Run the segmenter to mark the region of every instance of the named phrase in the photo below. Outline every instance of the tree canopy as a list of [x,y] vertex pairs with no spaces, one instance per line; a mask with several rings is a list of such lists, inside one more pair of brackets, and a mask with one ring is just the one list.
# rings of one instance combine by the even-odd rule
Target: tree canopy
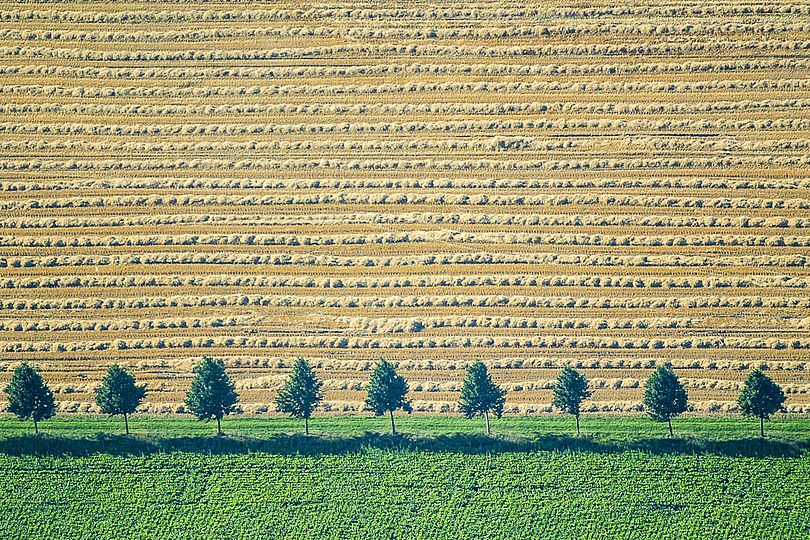
[[581,405],[583,401],[591,396],[592,394],[588,387],[588,382],[586,378],[576,370],[568,366],[565,366],[558,377],[554,387],[552,405],[563,412],[575,415],[577,434],[580,434],[579,418],[581,410]]
[[407,382],[402,376],[398,375],[394,365],[382,358],[372,371],[367,389],[366,406],[377,416],[389,413],[391,420],[392,433],[396,433],[393,411],[401,409],[409,413],[413,411],[411,403],[407,398],[409,388]]
[[305,420],[305,433],[309,435],[308,420],[323,398],[321,390],[323,383],[315,374],[311,366],[302,358],[298,358],[293,366],[292,373],[278,393],[276,400],[277,411],[287,413],[296,418],[301,418]]
[[22,420],[32,419],[34,424],[34,431],[38,434],[38,422],[52,417],[55,413],[55,401],[51,391],[38,372],[24,361],[14,371],[10,381],[5,390],[9,401],[8,410]]
[[780,386],[759,369],[754,369],[747,377],[738,399],[738,404],[743,415],[749,417],[755,417],[760,419],[760,435],[764,437],[764,420],[776,413],[784,410],[785,395]]
[[484,415],[487,435],[490,431],[489,413],[493,413],[497,419],[502,416],[505,403],[505,392],[492,379],[485,364],[479,360],[467,367],[467,376],[462,386],[459,409],[466,418],[471,418]]
[[667,422],[669,427],[669,436],[673,436],[671,420],[686,411],[688,406],[688,394],[670,365],[657,367],[647,381],[644,396],[644,405],[649,416],[658,422]]
[[186,405],[191,413],[195,415],[198,419],[208,421],[213,418],[217,420],[217,433],[221,435],[221,418],[233,411],[238,399],[234,384],[226,372],[222,361],[213,359],[205,356],[200,363],[194,369],[195,375],[185,401]]
[[102,386],[96,390],[96,402],[102,413],[110,415],[123,415],[125,424],[125,433],[129,434],[128,422],[127,417],[134,412],[145,396],[146,390],[146,385],[136,385],[135,379],[128,371],[116,364],[112,364],[102,382]]

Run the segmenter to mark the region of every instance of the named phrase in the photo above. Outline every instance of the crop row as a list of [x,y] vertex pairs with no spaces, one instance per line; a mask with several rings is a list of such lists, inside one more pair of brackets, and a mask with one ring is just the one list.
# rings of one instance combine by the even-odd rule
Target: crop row
[[[75,150],[101,152],[214,152],[229,153],[251,151],[265,152],[271,151],[352,150],[384,150],[467,149],[491,151],[532,148],[546,150],[576,148],[607,144],[599,141],[565,141],[550,139],[540,141],[525,137],[490,137],[483,139],[425,139],[391,140],[380,139],[368,140],[298,140],[242,141],[148,142],[136,142],[124,141],[102,142],[74,140],[61,141],[33,140],[0,141],[0,150],[49,152],[64,150]],[[753,141],[740,144],[740,150],[744,146],[757,150],[799,148],[810,146],[810,140],[785,140],[781,141]],[[643,144],[642,140],[635,144]]]
[[[572,356],[557,355],[531,356],[494,356],[486,362],[492,369],[505,370],[560,369],[567,365],[579,369],[602,370],[632,370],[653,369],[657,366],[668,363],[677,369],[702,370],[709,372],[722,372],[724,377],[742,380],[747,372],[755,368],[771,371],[792,372],[791,379],[802,380],[803,373],[810,371],[810,364],[806,361],[794,360],[754,359],[750,356],[724,357],[711,356],[682,358],[676,357],[658,357],[649,352],[639,356],[602,355],[590,356],[586,351]],[[426,371],[443,370],[462,373],[471,363],[471,356],[459,354],[436,358],[425,358],[423,354],[419,353],[410,358],[401,357],[392,361],[398,369]],[[265,369],[287,370],[295,363],[296,356],[279,356],[269,353],[260,355],[226,353],[218,356],[226,367],[242,370]],[[145,358],[128,362],[132,367],[154,373],[169,372],[190,372],[199,361],[199,356],[183,356],[179,354],[170,358],[149,355]],[[376,364],[376,359],[338,356],[320,356],[316,354],[308,357],[314,367],[326,371],[353,371],[364,372],[372,370]],[[50,363],[44,359],[38,363],[42,368],[67,376],[64,365],[59,361]],[[99,368],[98,360],[89,359],[70,365],[86,371],[93,371]],[[0,372],[14,370],[19,360],[0,360]]]
[[292,226],[354,224],[410,224],[542,226],[591,227],[737,228],[744,229],[770,228],[791,229],[810,229],[810,218],[797,217],[769,216],[656,215],[568,214],[527,214],[450,212],[446,213],[428,212],[383,213],[379,212],[359,212],[316,214],[284,214],[272,215],[244,214],[219,214],[208,212],[193,214],[165,214],[153,213],[146,215],[33,217],[0,217],[0,229],[52,229],[102,227],[127,227],[169,225],[193,225]]
[[628,169],[762,167],[805,167],[810,164],[810,154],[768,155],[759,154],[751,156],[729,155],[725,157],[713,157],[683,156],[664,158],[639,157],[627,159],[617,158],[601,158],[556,160],[534,159],[515,160],[471,159],[462,160],[446,159],[343,159],[339,158],[295,159],[248,158],[239,160],[206,158],[178,159],[73,159],[69,160],[47,159],[0,160],[0,170],[9,171],[156,171],[189,170],[288,170],[315,169],[344,170],[527,170],[619,170]]
[[[342,191],[331,193],[276,194],[261,195],[257,194],[242,195],[198,194],[194,192],[182,194],[117,195],[82,196],[47,198],[26,198],[0,199],[0,210],[13,210],[68,208],[137,207],[150,206],[154,207],[235,206],[316,205],[335,204],[380,205],[532,206],[601,206],[618,207],[673,208],[774,209],[805,210],[810,209],[810,198],[726,197],[704,197],[660,195],[605,194],[601,193],[522,194],[429,192],[362,192]],[[121,162],[109,160],[112,167]],[[209,160],[199,160],[201,165]]]
[[[742,380],[737,381],[681,377],[680,381],[684,387],[699,390],[713,389],[739,392],[745,384]],[[615,390],[644,388],[646,380],[636,378],[614,378],[588,377],[588,385],[590,389],[610,389]],[[461,392],[463,381],[420,381],[409,382],[409,391],[432,393]],[[510,393],[519,392],[534,392],[554,389],[555,379],[541,379],[499,383],[500,388]],[[286,377],[282,375],[270,375],[255,378],[235,380],[235,384],[238,389],[277,389],[283,385]],[[340,391],[364,391],[368,383],[368,379],[333,379],[325,378],[323,387],[325,390]],[[810,385],[794,384],[779,384],[786,394],[802,395],[810,393]],[[72,391],[92,392],[100,383],[89,383],[84,385],[70,386]],[[150,389],[179,391],[179,388],[162,388],[163,382],[155,386],[149,385]],[[61,385],[54,385],[54,391],[59,392]]]
[[194,42],[241,38],[272,38],[277,39],[334,38],[358,40],[397,39],[411,39],[428,40],[432,39],[499,40],[514,38],[604,35],[609,34],[644,36],[718,35],[741,34],[748,36],[759,34],[768,35],[783,33],[804,33],[810,31],[810,24],[795,22],[790,23],[777,21],[752,23],[707,20],[684,23],[637,24],[629,23],[589,23],[538,25],[422,27],[393,26],[389,27],[349,26],[296,26],[204,28],[185,30],[144,30],[130,31],[119,29],[102,30],[58,29],[0,29],[0,39],[18,41],[68,41],[124,43]]
[[[53,64],[0,65],[0,76],[44,76],[62,79],[75,78],[99,80],[185,79],[208,80],[223,78],[242,79],[334,78],[427,75],[440,75],[477,76],[490,78],[502,76],[542,76],[640,74],[717,73],[738,72],[748,74],[770,70],[800,70],[808,66],[808,61],[800,58],[753,58],[745,60],[725,59],[676,62],[661,62],[594,64],[581,63],[555,64],[542,63],[520,64],[491,62],[487,63],[362,63],[331,65],[224,66],[68,66]],[[704,81],[671,80],[667,81],[577,80],[533,81],[538,91],[609,92],[701,92],[715,90],[746,89],[782,89],[805,88],[807,83],[804,79],[759,77],[755,79],[717,79]]]
[[146,136],[193,135],[226,136],[256,134],[311,134],[366,133],[395,133],[438,132],[445,133],[487,131],[501,132],[508,130],[605,130],[664,131],[668,130],[755,131],[771,130],[800,132],[810,130],[810,118],[769,118],[755,119],[715,118],[693,119],[675,117],[664,119],[626,118],[492,119],[470,119],[446,121],[312,123],[212,123],[126,124],[104,123],[99,124],[54,122],[44,123],[30,122],[26,123],[0,122],[0,133],[25,134],[117,136]]
[[382,337],[378,338],[331,336],[242,337],[236,336],[196,336],[106,340],[91,340],[58,342],[52,341],[0,341],[0,353],[33,353],[123,350],[207,348],[246,348],[251,349],[300,348],[353,349],[448,349],[465,348],[480,349],[501,348],[524,349],[613,349],[636,350],[674,349],[792,349],[797,350],[810,348],[810,338],[746,338],[723,336],[680,337],[672,338],[569,336],[542,336],[524,337],[502,336],[443,336],[421,337]]
[[347,326],[348,331],[367,333],[412,333],[435,328],[508,328],[531,329],[555,328],[562,329],[635,329],[658,328],[690,328],[702,322],[702,318],[678,317],[652,317],[611,319],[597,318],[563,318],[459,315],[455,316],[372,318],[368,317],[346,316],[337,317],[336,321]]
[[[695,140],[673,139],[666,137],[629,137],[618,140],[608,140],[597,137],[576,140],[542,139],[530,137],[517,136],[513,137],[490,137],[482,139],[419,139],[397,140],[374,139],[370,140],[297,140],[248,141],[142,142],[120,141],[101,142],[81,140],[16,140],[0,141],[0,151],[15,152],[56,152],[65,150],[99,152],[132,152],[136,153],[159,152],[207,152],[230,153],[251,151],[266,152],[270,151],[299,152],[318,150],[364,151],[429,150],[469,150],[488,151],[543,150],[547,151],[575,149],[580,150],[609,147],[633,149],[640,148],[653,148],[657,150],[738,151],[743,152],[810,149],[810,139],[791,139],[739,141],[729,139],[713,140]],[[80,108],[96,108],[94,105]],[[36,108],[25,106],[20,109]]]
[[[308,103],[298,104],[278,103],[208,104],[115,104],[51,103],[42,104],[12,103],[3,105],[2,111],[8,113],[44,112],[49,113],[175,115],[229,115],[254,113],[273,114],[354,115],[457,114],[481,116],[488,115],[556,113],[651,115],[688,114],[727,111],[759,111],[767,109],[802,109],[810,106],[810,100],[793,98],[733,101],[725,100],[693,103],[649,102],[589,102],[585,101],[547,102],[530,101],[479,103],[444,102],[438,103]],[[17,95],[66,95],[85,98],[100,97],[154,97],[165,98],[192,97],[273,95],[284,94],[327,95],[332,96],[356,93],[365,93],[462,91],[521,92],[533,91],[532,83],[410,83],[405,85],[339,86],[322,86],[297,85],[262,87],[257,86],[247,87],[230,86],[220,87],[144,87],[70,88],[47,86],[0,85],[0,94]]]
[[538,233],[490,232],[471,233],[448,230],[412,231],[396,233],[336,234],[329,235],[265,234],[202,234],[92,236],[88,235],[76,236],[0,236],[0,247],[62,248],[67,247],[175,246],[218,245],[251,246],[321,246],[444,242],[519,245],[653,246],[657,247],[686,246],[735,246],[758,247],[768,246],[805,247],[810,246],[810,236],[723,235],[719,234],[685,235],[630,235]]
[[600,43],[582,43],[534,45],[493,45],[383,44],[351,44],[298,47],[270,47],[263,49],[225,49],[139,50],[114,50],[41,46],[0,46],[0,58],[23,59],[35,58],[103,62],[177,62],[188,61],[201,62],[224,61],[235,62],[246,61],[289,60],[352,57],[376,57],[389,58],[399,56],[432,58],[439,57],[480,58],[507,58],[569,56],[603,56],[607,57],[656,55],[687,56],[700,53],[755,52],[801,52],[810,49],[810,40],[769,40],[753,39],[733,41],[726,39],[699,41],[690,39],[685,41],[664,43],[633,41],[622,44]]
[[[573,356],[564,356],[565,350],[559,350],[552,356],[545,352],[543,356],[494,356],[486,361],[489,366],[513,375],[521,370],[557,370],[567,365],[579,369],[606,370],[600,375],[607,379],[617,378],[610,373],[616,370],[637,370],[654,369],[657,365],[670,364],[677,369],[705,371],[700,378],[710,378],[714,372],[724,380],[742,380],[747,372],[754,368],[785,373],[783,377],[795,381],[804,381],[810,366],[806,361],[794,360],[754,359],[749,354],[721,357],[657,357],[655,351],[645,351],[641,356],[629,351],[623,357],[619,351],[606,356],[600,350],[595,356],[587,351],[576,351]],[[451,373],[464,371],[476,355],[459,351],[448,357],[426,358],[423,350],[415,350],[414,356],[394,361],[398,368],[407,371],[449,371],[448,378],[457,378]],[[154,374],[159,380],[164,372],[179,372],[190,373],[200,360],[199,356],[182,356],[183,350],[176,350],[170,358],[149,354],[144,357],[127,361],[131,368]],[[274,351],[264,351],[261,356],[227,353],[219,357],[227,367],[253,374],[255,370],[285,370],[290,368],[297,358],[293,356],[276,356]],[[309,355],[313,366],[326,372],[365,372],[373,370],[377,359],[340,356],[319,356]],[[71,378],[73,373],[60,360],[50,361],[43,359],[38,363],[43,369],[58,374],[57,379]],[[90,372],[99,370],[99,359],[90,358],[70,363],[71,368]],[[18,365],[18,360],[0,360],[0,372],[13,370]],[[710,355],[711,350],[701,350]]]
[[251,294],[228,294],[224,295],[179,295],[112,298],[10,298],[0,299],[0,310],[11,311],[53,309],[139,309],[165,307],[246,306],[361,308],[425,307],[490,307],[610,309],[682,309],[717,308],[766,308],[805,309],[810,308],[810,298],[791,296],[727,296],[629,297],[541,296],[517,295],[447,295],[425,296],[416,295],[400,296],[306,296]]
[[[667,317],[622,319],[511,317],[448,316],[444,317],[375,319],[364,317],[337,317],[336,321],[345,325],[351,332],[379,333],[418,332],[424,329],[452,327],[459,328],[549,328],[609,329],[658,328],[689,328],[703,320],[684,317]],[[106,331],[234,327],[254,324],[258,318],[249,316],[224,316],[220,317],[184,317],[149,319],[112,319],[94,320],[53,318],[49,319],[0,319],[0,331],[13,332]],[[798,322],[800,327],[810,325],[810,320]]]
[[122,255],[82,255],[12,256],[0,257],[0,268],[30,268],[137,265],[197,265],[201,264],[234,265],[314,266],[345,267],[413,267],[418,266],[479,264],[496,265],[527,264],[538,265],[573,265],[597,267],[711,267],[745,266],[758,267],[791,267],[798,268],[810,266],[810,261],[806,255],[708,256],[698,255],[612,255],[579,253],[495,253],[491,252],[382,256],[338,256],[301,253],[238,253],[222,252],[208,253],[195,251],[191,252],[159,252],[133,253]]
[[[680,381],[684,387],[699,390],[714,389],[739,392],[745,386],[742,380],[726,380],[680,377]],[[588,381],[590,389],[604,389],[615,390],[644,388],[646,380],[635,378],[615,378],[589,377]],[[286,375],[268,375],[259,377],[234,380],[235,388],[242,390],[262,390],[267,389],[276,390],[281,387],[286,379]],[[440,393],[461,392],[462,381],[419,381],[410,382],[410,392]],[[542,379],[499,383],[500,387],[509,393],[520,392],[533,392],[553,389],[556,381],[552,379]],[[49,386],[55,394],[67,395],[78,393],[93,394],[101,385],[100,381],[81,383],[53,383]],[[329,391],[364,391],[368,383],[368,379],[340,379],[324,378],[323,389]],[[174,384],[163,381],[148,380],[148,388],[150,392],[179,392],[186,383]],[[785,394],[802,395],[810,393],[810,385],[794,384],[779,384]]]
[[389,20],[438,21],[480,21],[492,20],[501,21],[551,19],[592,18],[614,16],[625,18],[642,15],[645,20],[656,17],[670,17],[680,19],[687,17],[721,17],[725,20],[731,16],[790,15],[809,15],[810,8],[803,4],[763,4],[743,5],[731,4],[696,4],[690,5],[562,7],[505,7],[493,8],[488,4],[471,4],[462,8],[433,6],[428,8],[405,7],[389,8],[362,8],[323,6],[310,8],[242,9],[177,9],[167,10],[129,9],[116,11],[41,9],[24,8],[0,10],[0,21],[32,21],[77,23],[132,24],[198,22],[251,22],[308,19],[331,21],[345,19],[353,21],[364,20],[380,22]]
[[[0,47],[0,57],[25,59],[29,58],[116,62],[134,61],[141,62],[192,61],[196,62],[298,59],[317,58],[326,56],[367,55],[390,59],[397,55],[432,58],[453,57],[490,58],[551,57],[562,54],[573,55],[601,55],[606,56],[668,54],[705,51],[714,52],[737,49],[748,50],[767,49],[772,42],[751,41],[738,44],[724,40],[702,43],[622,45],[556,45],[512,47],[413,45],[381,45],[375,46],[353,45],[233,51],[192,50],[169,52],[87,50],[75,48],[33,47]],[[535,75],[607,75],[649,73],[720,73],[732,71],[749,73],[756,70],[798,70],[807,68],[810,64],[807,60],[792,58],[755,58],[743,60],[731,59],[680,62],[542,64],[534,68]],[[788,50],[807,48],[807,42],[788,43]]]
[[[572,318],[471,316],[460,316],[394,318],[336,317],[336,322],[343,324],[352,332],[379,333],[419,332],[425,329],[454,327],[459,328],[517,328],[604,329],[689,328],[701,322],[702,318],[674,317],[632,318],[615,319],[593,318],[576,319]],[[258,319],[248,316],[227,316],[223,317],[184,317],[149,319],[114,319],[94,320],[53,318],[49,319],[0,319],[0,331],[15,332],[100,331],[174,329],[232,327],[254,324]],[[797,321],[799,327],[810,325],[810,319]]]
[[[638,413],[644,411],[641,402],[633,400],[600,401],[583,401],[581,413]],[[737,403],[733,401],[710,400],[706,401],[689,401],[691,410],[704,413],[735,413],[740,412]],[[449,401],[411,400],[414,412],[437,413],[458,413],[458,403]],[[506,403],[503,413],[519,415],[555,412],[550,402],[548,403]],[[188,413],[185,405],[181,403],[161,402],[163,403],[143,403],[137,411],[147,414],[179,414]],[[324,412],[360,412],[366,410],[364,401],[328,400],[321,403],[320,410]],[[61,413],[100,413],[95,403],[75,401],[61,401],[57,401],[57,411]],[[237,405],[237,411],[250,414],[263,414],[275,410],[275,405],[270,402],[265,403],[245,403]],[[805,414],[810,412],[810,405],[788,403],[785,408],[789,414]]]
[[[141,189],[260,189],[264,190],[395,189],[532,189],[580,190],[591,189],[649,189],[660,188],[670,190],[720,189],[725,190],[787,190],[810,189],[810,179],[769,177],[745,178],[705,177],[700,175],[682,176],[618,178],[612,177],[580,177],[570,178],[436,177],[384,178],[368,177],[352,178],[341,175],[340,177],[311,179],[296,177],[291,178],[265,177],[235,178],[196,176],[192,178],[165,176],[154,177],[106,176],[102,178],[56,178],[44,182],[36,180],[0,180],[0,191],[44,191],[116,189],[136,190]],[[773,226],[756,224],[770,223],[774,219],[790,219],[792,223],[805,222],[804,218],[771,216],[765,217],[703,216],[617,216],[600,214],[599,216],[580,216],[579,219],[667,219],[694,220],[678,222],[688,226],[711,219],[715,226]],[[451,215],[455,220],[488,218],[479,214],[450,214],[417,212],[409,212],[386,218],[404,220],[418,216],[427,216],[439,222],[441,217]],[[320,214],[294,217],[298,219],[349,219],[360,214]],[[512,216],[513,219],[546,219],[550,216]],[[278,220],[291,218],[287,216],[264,216],[268,221],[271,217]],[[494,137],[489,139],[499,144],[501,139],[512,140],[506,137]],[[41,141],[42,144],[63,144],[55,141]],[[367,213],[362,215],[383,216],[379,214]],[[520,139],[534,140],[529,136]]]
[[[780,108],[800,109],[810,107],[810,100],[793,97],[788,99],[706,100],[696,102],[649,101],[629,102],[580,100],[574,101],[533,101],[474,103],[455,102],[365,103],[355,100],[351,103],[315,103],[293,104],[286,103],[202,104],[147,105],[143,104],[115,105],[97,105],[99,111],[114,114],[119,110],[128,114],[236,114],[245,112],[274,114],[293,113],[327,114],[448,114],[487,115],[520,113],[533,114],[553,112],[591,114],[604,113],[627,114],[689,114],[725,111],[757,111]],[[210,98],[214,96],[279,96],[290,95],[335,96],[359,94],[417,93],[422,92],[527,93],[547,91],[550,83],[538,82],[464,82],[460,81],[436,82],[419,82],[402,83],[335,85],[294,84],[265,86],[131,86],[81,86],[0,84],[0,95],[47,96],[63,96],[81,98],[147,97],[154,98]],[[45,104],[56,108],[55,112],[66,112],[66,104]],[[789,90],[807,88],[808,84],[797,81]],[[670,85],[668,92],[679,92],[679,87]],[[734,89],[744,89],[746,85],[740,84]],[[94,108],[80,111],[94,113]]]
[[736,276],[712,275],[690,276],[567,275],[518,274],[462,275],[441,275],[429,274],[412,276],[328,277],[289,275],[234,274],[196,275],[171,274],[167,275],[93,275],[49,276],[28,276],[0,277],[0,289],[41,289],[60,288],[195,287],[275,287],[341,289],[379,289],[447,287],[579,287],[617,289],[712,289],[739,288],[773,288],[802,289],[810,287],[810,279],[785,275],[758,275]]
[[222,316],[220,317],[183,317],[148,319],[112,319],[96,320],[74,319],[0,319],[0,331],[12,332],[61,331],[113,331],[136,330],[173,329],[234,327],[254,324],[258,318],[251,316]]

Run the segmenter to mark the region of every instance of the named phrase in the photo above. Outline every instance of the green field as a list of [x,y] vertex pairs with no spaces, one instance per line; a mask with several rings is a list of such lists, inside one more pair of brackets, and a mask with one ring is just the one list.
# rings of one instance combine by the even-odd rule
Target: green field
[[583,438],[572,437],[570,418],[510,418],[496,422],[492,439],[480,435],[481,422],[439,417],[402,417],[399,426],[406,434],[398,437],[376,434],[387,429],[386,418],[340,417],[314,419],[315,436],[298,436],[299,423],[281,419],[235,418],[223,422],[227,437],[211,437],[212,425],[183,419],[134,418],[132,437],[120,437],[121,423],[104,418],[76,417],[42,422],[43,436],[27,435],[29,426],[8,418],[0,419],[0,531],[2,538],[360,538],[810,538],[810,418],[776,419],[768,423],[769,439],[757,439],[757,423],[736,418],[684,418],[676,421],[676,440],[663,439],[665,428],[643,417],[585,417]]

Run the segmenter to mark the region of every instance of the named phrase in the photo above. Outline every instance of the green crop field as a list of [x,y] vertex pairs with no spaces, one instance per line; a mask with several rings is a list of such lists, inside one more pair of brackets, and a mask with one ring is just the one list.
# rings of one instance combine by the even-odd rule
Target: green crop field
[[226,437],[211,437],[212,425],[178,418],[133,418],[133,437],[120,437],[121,423],[104,418],[80,417],[43,421],[44,436],[30,437],[27,425],[11,419],[0,419],[0,535],[4,538],[444,538],[704,538],[810,538],[810,418],[779,418],[768,422],[768,440],[757,439],[757,423],[736,418],[678,418],[675,439],[665,440],[663,427],[643,417],[600,417],[583,419],[584,437],[572,437],[570,418],[508,418],[494,423],[494,437],[480,435],[481,422],[450,418],[414,416],[399,419],[404,436],[379,435],[387,427],[385,418],[341,417],[315,418],[313,437],[298,436],[299,423],[282,419],[235,418],[223,421]]

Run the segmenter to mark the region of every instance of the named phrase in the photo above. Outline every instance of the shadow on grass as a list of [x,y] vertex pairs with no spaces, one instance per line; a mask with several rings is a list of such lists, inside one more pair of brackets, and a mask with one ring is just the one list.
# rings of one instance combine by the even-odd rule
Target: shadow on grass
[[0,439],[0,454],[16,456],[85,456],[99,454],[126,456],[179,452],[209,455],[264,453],[279,455],[335,455],[359,453],[372,449],[403,451],[475,454],[523,453],[542,451],[580,452],[606,454],[633,451],[659,455],[682,454],[709,454],[742,457],[796,457],[810,454],[810,441],[785,441],[755,438],[731,440],[689,439],[644,439],[620,441],[601,441],[586,437],[555,436],[547,435],[530,438],[488,437],[481,435],[464,434],[423,437],[408,435],[388,435],[368,432],[362,435],[347,437],[280,435],[264,438],[230,436],[212,437],[175,437],[163,438],[98,434],[95,438],[74,438],[44,435],[35,436],[29,435]]

